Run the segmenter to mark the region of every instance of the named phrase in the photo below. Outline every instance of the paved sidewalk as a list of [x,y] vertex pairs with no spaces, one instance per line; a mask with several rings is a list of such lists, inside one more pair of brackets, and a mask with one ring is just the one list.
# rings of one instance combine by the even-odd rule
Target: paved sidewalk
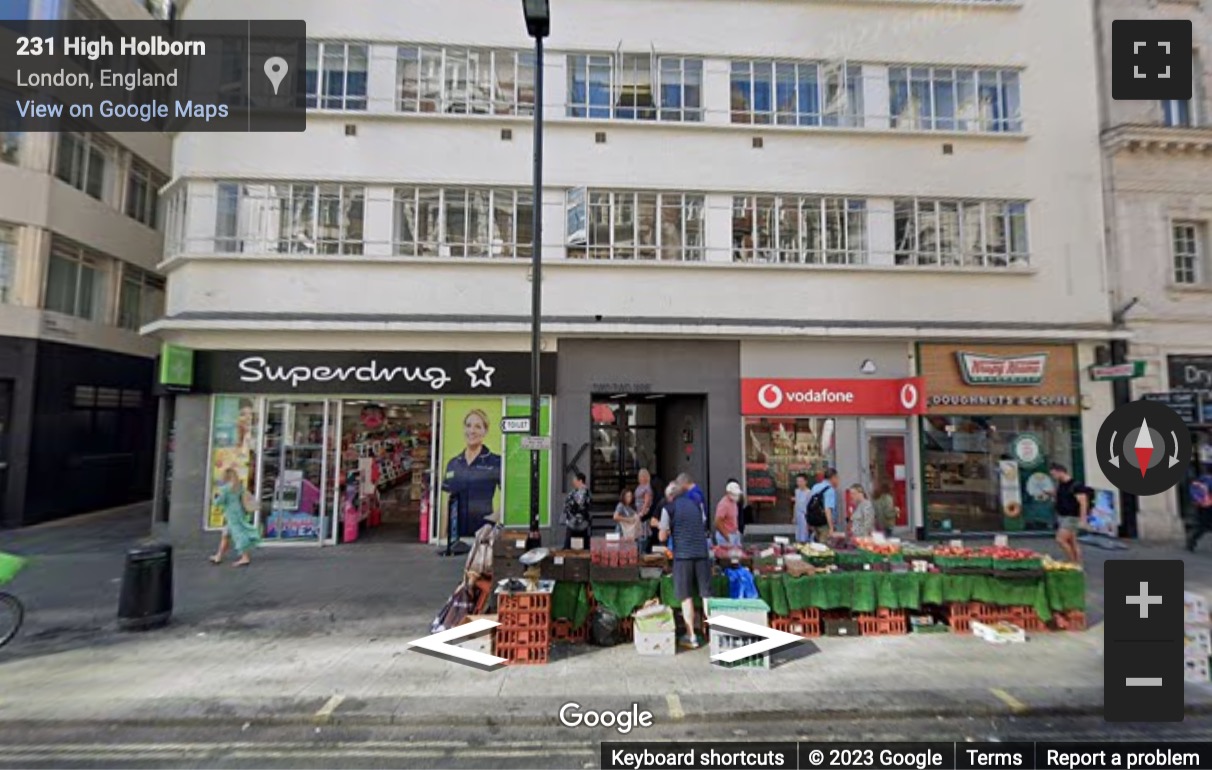
[[[28,603],[29,622],[18,640],[0,651],[0,723],[101,721],[143,724],[334,722],[376,724],[553,724],[560,705],[572,700],[596,709],[624,709],[637,702],[662,720],[835,719],[864,715],[973,716],[1018,713],[1100,713],[1102,696],[1102,562],[1107,558],[1186,558],[1188,588],[1212,597],[1212,551],[1193,555],[1170,548],[1136,546],[1118,553],[1086,548],[1091,631],[1036,635],[1025,645],[991,646],[971,637],[949,635],[815,640],[794,650],[774,671],[725,671],[709,665],[706,649],[667,658],[639,658],[631,648],[559,647],[551,665],[484,672],[406,649],[407,641],[421,637],[457,580],[462,561],[438,558],[430,547],[370,540],[337,548],[265,548],[249,570],[209,566],[202,551],[176,553],[176,612],[171,627],[146,634],[120,634],[113,625],[124,549],[143,535],[146,516],[137,511],[6,535],[2,548],[33,556],[33,565],[10,587]],[[1212,686],[1187,685],[1191,713],[1212,712]]]

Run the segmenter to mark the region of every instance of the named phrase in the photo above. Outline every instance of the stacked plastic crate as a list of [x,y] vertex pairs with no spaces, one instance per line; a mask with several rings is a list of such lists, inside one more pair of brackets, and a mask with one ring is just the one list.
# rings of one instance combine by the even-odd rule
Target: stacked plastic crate
[[551,591],[554,584],[544,580],[539,591],[519,593],[499,592],[497,598],[498,620],[500,624],[496,631],[496,655],[507,660],[510,665],[529,664],[545,664],[549,661],[551,645]]
[[[761,599],[720,599],[710,598],[705,600],[705,613],[707,621],[718,614],[768,628],[769,606]],[[709,641],[710,652],[712,656],[760,641],[758,637],[744,634],[718,626],[712,626]],[[757,654],[731,663],[718,663],[722,668],[753,668],[770,669],[770,653]]]

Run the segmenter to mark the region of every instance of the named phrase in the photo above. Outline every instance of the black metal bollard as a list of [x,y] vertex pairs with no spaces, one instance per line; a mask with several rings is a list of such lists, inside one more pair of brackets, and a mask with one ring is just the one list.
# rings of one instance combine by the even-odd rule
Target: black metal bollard
[[118,610],[118,627],[125,631],[146,631],[166,626],[171,618],[173,606],[173,580],[172,547],[166,544],[156,544],[133,549],[127,552]]

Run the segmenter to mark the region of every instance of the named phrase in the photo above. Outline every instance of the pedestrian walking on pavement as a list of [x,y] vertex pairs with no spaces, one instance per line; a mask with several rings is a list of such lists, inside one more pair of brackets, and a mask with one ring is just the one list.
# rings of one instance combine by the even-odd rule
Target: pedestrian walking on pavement
[[1081,564],[1081,553],[1077,538],[1078,532],[1086,527],[1092,494],[1092,490],[1077,481],[1069,472],[1066,466],[1059,463],[1053,463],[1050,468],[1050,474],[1056,483],[1055,496],[1055,507],[1057,519],[1057,530],[1056,539],[1068,559],[1074,563]]
[[1204,473],[1192,482],[1189,490],[1191,499],[1195,509],[1195,520],[1187,538],[1187,549],[1193,552],[1202,536],[1208,532],[1212,532],[1212,465],[1204,468]]
[[239,557],[232,565],[237,567],[248,566],[251,562],[250,551],[260,544],[261,538],[259,531],[249,518],[253,504],[251,496],[244,487],[235,468],[229,468],[224,472],[223,479],[217,502],[223,511],[224,526],[217,553],[209,560],[215,565],[221,564],[229,547],[233,547]]
[[742,541],[739,525],[739,507],[738,503],[741,497],[741,489],[738,483],[730,482],[726,487],[725,495],[719,501],[716,508],[714,520],[714,529],[715,543],[719,545],[740,545]]
[[673,543],[673,579],[676,596],[681,603],[686,634],[679,642],[681,646],[693,649],[701,646],[696,629],[695,597],[706,598],[711,596],[711,566],[706,524],[701,506],[686,491],[694,482],[686,473],[684,481],[678,485],[676,498],[663,510],[660,528],[661,541]]
[[876,530],[876,517],[874,505],[868,497],[865,488],[859,483],[855,483],[850,488],[850,495],[855,507],[851,516],[851,530],[854,537],[859,538],[870,538]]
[[574,488],[567,496],[564,504],[563,515],[564,524],[566,529],[564,544],[564,549],[570,549],[572,538],[579,538],[583,540],[582,548],[588,548],[591,531],[591,498],[587,483],[587,478],[584,473],[577,471],[573,481]]

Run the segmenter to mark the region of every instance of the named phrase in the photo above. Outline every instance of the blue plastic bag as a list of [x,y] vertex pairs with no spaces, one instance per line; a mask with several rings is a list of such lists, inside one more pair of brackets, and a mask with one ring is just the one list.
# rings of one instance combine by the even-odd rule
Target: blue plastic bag
[[729,583],[729,594],[731,599],[755,599],[760,598],[753,576],[749,569],[744,567],[733,567],[725,570]]

